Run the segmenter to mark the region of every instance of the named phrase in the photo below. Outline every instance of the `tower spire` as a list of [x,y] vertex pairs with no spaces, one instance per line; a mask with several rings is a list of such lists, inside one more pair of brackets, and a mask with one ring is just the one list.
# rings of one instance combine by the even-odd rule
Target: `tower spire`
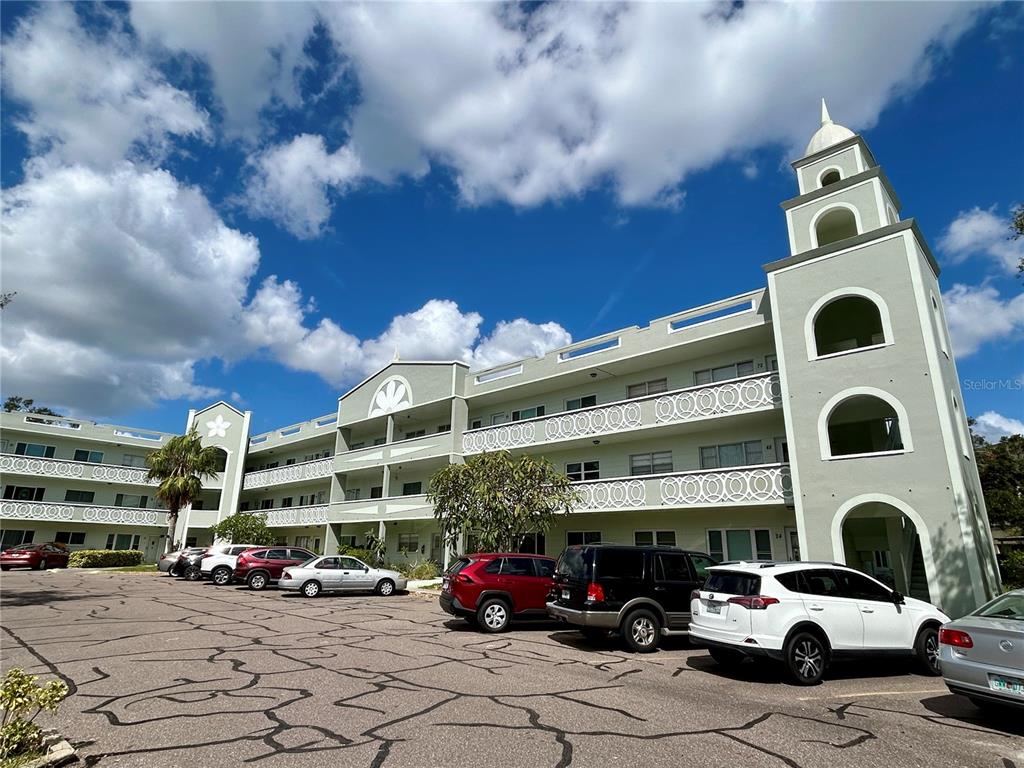
[[828,111],[826,103],[823,97],[821,100],[821,124],[824,125],[832,122],[831,118]]

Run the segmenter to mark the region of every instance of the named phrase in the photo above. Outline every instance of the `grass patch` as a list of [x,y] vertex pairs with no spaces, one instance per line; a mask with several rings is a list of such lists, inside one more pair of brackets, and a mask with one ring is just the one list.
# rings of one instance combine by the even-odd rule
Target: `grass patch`
[[418,589],[427,590],[432,590],[439,591],[442,587],[441,582],[436,584],[431,584],[418,587]]
[[21,755],[0,759],[0,768],[20,768],[39,758],[44,756],[46,752],[40,751],[31,751]]
[[140,565],[120,567],[105,568],[104,571],[119,572],[157,573],[157,568],[156,564],[140,564]]

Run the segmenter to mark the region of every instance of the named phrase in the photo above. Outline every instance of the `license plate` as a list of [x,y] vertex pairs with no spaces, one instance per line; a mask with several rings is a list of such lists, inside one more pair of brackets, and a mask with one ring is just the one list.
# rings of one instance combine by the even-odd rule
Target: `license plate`
[[989,685],[992,690],[1016,695],[1020,696],[1024,696],[1024,680],[996,675],[989,674]]
[[442,591],[449,591],[450,579],[446,577],[447,578],[443,578],[442,583]]
[[708,603],[706,606],[706,612],[709,614],[721,614],[721,605],[716,603]]
[[562,590],[561,591],[561,599],[564,600],[569,600],[570,598],[570,590],[564,589]]

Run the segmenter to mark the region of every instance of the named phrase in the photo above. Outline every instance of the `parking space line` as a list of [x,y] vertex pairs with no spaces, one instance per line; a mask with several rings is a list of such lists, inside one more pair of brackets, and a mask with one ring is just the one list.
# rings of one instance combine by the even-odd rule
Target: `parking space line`
[[947,693],[947,688],[941,689],[927,689],[900,691],[885,691],[845,694],[838,693],[834,695],[807,697],[798,697],[797,701],[807,701],[833,699],[843,699],[880,696],[905,695],[911,695],[935,693]]

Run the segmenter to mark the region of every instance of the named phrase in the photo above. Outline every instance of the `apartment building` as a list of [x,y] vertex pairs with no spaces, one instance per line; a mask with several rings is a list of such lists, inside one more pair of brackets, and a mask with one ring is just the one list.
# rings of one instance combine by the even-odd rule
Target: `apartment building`
[[[189,413],[185,427],[197,426],[205,442],[224,450],[224,470],[179,521],[178,542],[206,543],[212,523],[237,510],[262,510],[282,542],[330,552],[342,545],[363,545],[369,532],[385,540],[389,559],[449,559],[426,497],[430,475],[441,467],[493,449],[544,455],[577,484],[583,502],[545,534],[523,531],[522,549],[556,555],[568,544],[598,541],[674,545],[706,551],[720,559],[813,559],[847,562],[958,616],[999,590],[994,550],[971,447],[938,284],[938,266],[913,219],[900,218],[901,202],[862,137],[832,122],[823,106],[822,125],[794,165],[798,194],[783,203],[791,252],[765,265],[766,287],[576,343],[548,354],[476,372],[459,362],[396,360],[343,395],[332,413],[265,434],[249,435],[250,416],[223,402]],[[5,546],[29,536],[81,546],[138,546],[151,555],[163,546],[163,517],[138,466],[168,436],[50,416],[2,415],[4,498],[0,510]]]

